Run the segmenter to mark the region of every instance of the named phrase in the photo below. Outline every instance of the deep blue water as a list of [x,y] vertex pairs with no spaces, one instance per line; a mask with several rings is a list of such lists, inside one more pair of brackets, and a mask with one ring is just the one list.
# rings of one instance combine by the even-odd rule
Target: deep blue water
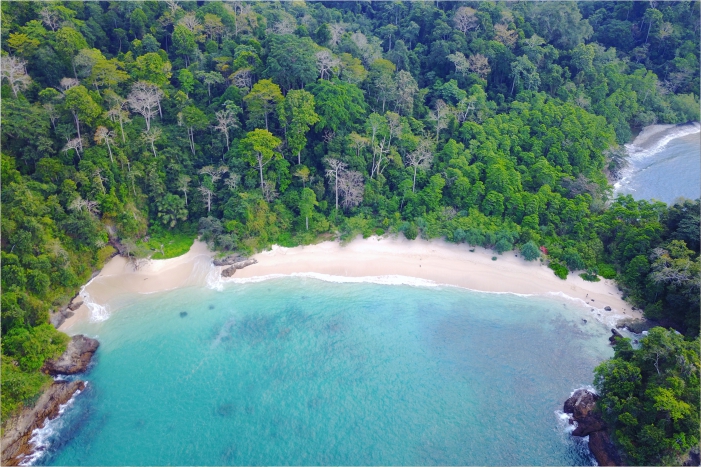
[[84,324],[79,331],[98,337],[101,343],[93,369],[86,376],[89,386],[51,429],[48,449],[38,463],[53,465],[516,465],[592,465],[586,450],[572,442],[555,414],[572,390],[592,382],[594,366],[613,353],[607,342],[608,329],[591,318],[589,310],[562,299],[479,293],[451,287],[422,287],[332,283],[306,278],[282,278],[256,283],[228,285],[221,291],[195,287],[130,299],[131,304],[113,312],[108,321]]

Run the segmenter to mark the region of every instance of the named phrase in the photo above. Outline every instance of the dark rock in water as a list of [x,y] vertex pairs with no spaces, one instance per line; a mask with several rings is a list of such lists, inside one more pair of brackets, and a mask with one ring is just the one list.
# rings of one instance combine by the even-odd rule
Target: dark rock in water
[[622,339],[623,337],[621,333],[617,330],[615,328],[611,329],[612,335],[612,336],[609,337],[609,340],[611,344],[615,344],[618,339]]
[[1,443],[2,447],[1,465],[6,466],[19,465],[25,455],[30,454],[33,450],[33,446],[29,443],[33,430],[43,427],[46,421],[56,418],[59,413],[60,406],[69,401],[76,391],[85,389],[84,381],[56,381],[41,395],[34,406],[23,408],[19,415],[7,421]]
[[590,451],[595,458],[599,466],[617,466],[622,465],[620,455],[610,440],[609,436],[606,431],[602,430],[600,431],[595,431],[589,435],[589,447]]
[[606,466],[621,465],[621,461],[620,456],[611,442],[606,431],[606,425],[600,415],[596,410],[596,400],[598,400],[599,396],[585,389],[579,389],[564,403],[563,412],[573,415],[572,420],[576,422],[577,426],[572,433],[573,436],[589,436],[589,449],[599,465]]
[[187,312],[183,311],[179,313],[180,317],[183,318],[187,316],[188,314]]
[[52,375],[64,374],[69,375],[83,372],[87,369],[92,357],[99,345],[99,341],[87,337],[83,335],[75,335],[68,344],[66,351],[57,360],[46,360],[42,368],[42,372]]
[[213,305],[209,305],[208,309],[209,308],[211,310],[212,310],[216,307]]
[[606,311],[612,311],[612,308],[609,306],[605,306],[604,309]]
[[219,406],[218,406],[216,411],[218,415],[227,418],[232,416],[234,412],[234,405],[230,404],[223,404]]
[[246,267],[257,263],[257,260],[253,259],[249,259],[247,260],[233,263],[229,268],[224,269],[221,273],[223,277],[230,277],[235,274],[236,270],[245,268]]
[[241,262],[247,260],[247,258],[243,256],[239,255],[231,255],[219,260],[213,260],[213,264],[216,266],[227,266],[232,265],[238,262]]
[[585,389],[577,389],[572,396],[565,401],[563,408],[563,412],[573,415],[574,420],[577,421],[590,415],[591,411],[594,409],[596,400],[600,397],[595,394]]
[[587,320],[586,319],[582,319],[583,323],[586,324],[587,322]]

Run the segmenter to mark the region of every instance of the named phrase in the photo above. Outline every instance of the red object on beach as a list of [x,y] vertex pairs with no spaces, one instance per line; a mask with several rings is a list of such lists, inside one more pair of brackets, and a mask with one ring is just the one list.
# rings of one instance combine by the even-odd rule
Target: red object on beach
[[543,254],[547,255],[548,254],[548,250],[544,246],[540,246],[540,250]]

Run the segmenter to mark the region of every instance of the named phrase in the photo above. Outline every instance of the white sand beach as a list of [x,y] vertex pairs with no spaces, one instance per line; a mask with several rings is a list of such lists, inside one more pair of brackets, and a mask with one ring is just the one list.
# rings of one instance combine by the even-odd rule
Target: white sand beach
[[[270,250],[253,255],[258,263],[237,271],[233,277],[220,281],[233,283],[264,279],[271,276],[316,274],[349,278],[399,276],[421,279],[435,283],[456,286],[478,291],[556,296],[578,300],[581,305],[593,308],[607,323],[616,318],[642,318],[641,312],[632,310],[630,305],[623,300],[613,281],[588,282],[571,273],[566,280],[559,279],[540,261],[526,262],[516,250],[500,255],[483,248],[473,248],[464,244],[458,245],[439,240],[408,240],[402,237],[372,237],[367,239],[358,238],[346,245],[333,241],[292,248],[274,247]],[[211,266],[211,254],[204,243],[196,241],[188,253],[180,257],[166,260],[152,260],[136,271],[124,258],[115,257],[105,267],[84,289],[92,303],[104,305],[122,294],[147,294],[192,285],[206,285],[208,278],[222,269]],[[91,311],[84,303],[59,329],[70,332],[72,326],[79,321],[90,319]]]

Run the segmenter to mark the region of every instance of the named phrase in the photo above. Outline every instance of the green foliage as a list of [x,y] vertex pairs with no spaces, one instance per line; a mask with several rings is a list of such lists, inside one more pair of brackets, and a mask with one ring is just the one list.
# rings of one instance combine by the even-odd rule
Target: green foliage
[[[50,25],[28,1],[3,2],[3,62],[23,59],[17,75],[3,77],[2,86],[2,336],[45,325],[49,309],[65,302],[82,282],[114,252],[107,242],[114,236],[132,248],[132,254],[171,257],[185,252],[198,232],[214,249],[252,253],[275,243],[293,246],[339,235],[344,240],[381,232],[403,233],[407,238],[440,238],[504,252],[519,246],[525,260],[538,259],[541,245],[547,248],[551,266],[563,279],[570,270],[588,270],[616,280],[630,301],[648,316],[693,336],[699,334],[699,201],[683,201],[673,207],[624,197],[611,201],[607,178],[621,169],[621,148],[638,128],[651,123],[679,123],[699,119],[699,71],[698,2],[625,5],[613,2],[519,4],[503,3],[475,5],[478,27],[459,31],[460,5],[411,2],[400,5],[401,14],[346,4],[256,4],[232,14],[216,3],[180,5],[199,21],[184,26],[183,11],[147,4],[118,8],[70,2],[49,5],[59,18]],[[3,409],[16,407],[44,381],[35,371],[8,368],[3,359],[3,373],[14,370],[18,388]],[[146,109],[133,99],[134,84],[142,80],[158,87]],[[620,414],[625,427],[642,422],[629,410]],[[429,151],[432,161],[410,162],[420,147]],[[295,29],[280,19],[289,14],[305,21]],[[329,176],[329,159],[339,160],[339,172]],[[334,23],[347,23],[347,33],[338,35]],[[144,114],[151,117],[149,131],[144,135]],[[336,213],[337,174],[341,211]],[[655,396],[665,405],[667,393]]]
[[149,233],[149,238],[148,242],[144,242],[143,246],[154,252],[151,257],[154,259],[165,259],[177,257],[186,253],[192,246],[197,235],[196,231],[191,225],[187,224],[178,230],[166,230],[159,228],[152,228]]
[[10,330],[3,339],[2,345],[3,353],[13,358],[19,363],[19,367],[22,371],[29,372],[39,370],[47,358],[55,358],[65,351],[67,343],[70,339],[67,335],[57,331],[51,324],[45,323],[28,329],[26,328],[16,327]]
[[600,263],[597,267],[598,274],[602,277],[606,279],[614,279],[617,275],[616,271],[614,267],[608,264]]
[[538,259],[541,254],[539,249],[537,245],[532,241],[530,241],[525,244],[520,249],[522,257],[528,261],[532,261]]
[[633,349],[628,338],[621,340],[616,346],[614,358],[599,365],[595,370],[595,384],[601,397],[597,404],[614,434],[614,441],[622,447],[632,465],[679,465],[683,455],[691,448],[698,445],[700,438],[698,416],[700,410],[699,401],[699,341],[686,340],[676,332],[655,326],[641,341],[639,349]]
[[598,276],[595,272],[591,271],[586,271],[588,272],[580,273],[579,276],[580,277],[586,281],[591,282],[599,282],[600,280]]
[[569,272],[567,267],[556,261],[551,261],[548,265],[549,268],[554,272],[556,276],[563,280],[567,279],[568,272]]

